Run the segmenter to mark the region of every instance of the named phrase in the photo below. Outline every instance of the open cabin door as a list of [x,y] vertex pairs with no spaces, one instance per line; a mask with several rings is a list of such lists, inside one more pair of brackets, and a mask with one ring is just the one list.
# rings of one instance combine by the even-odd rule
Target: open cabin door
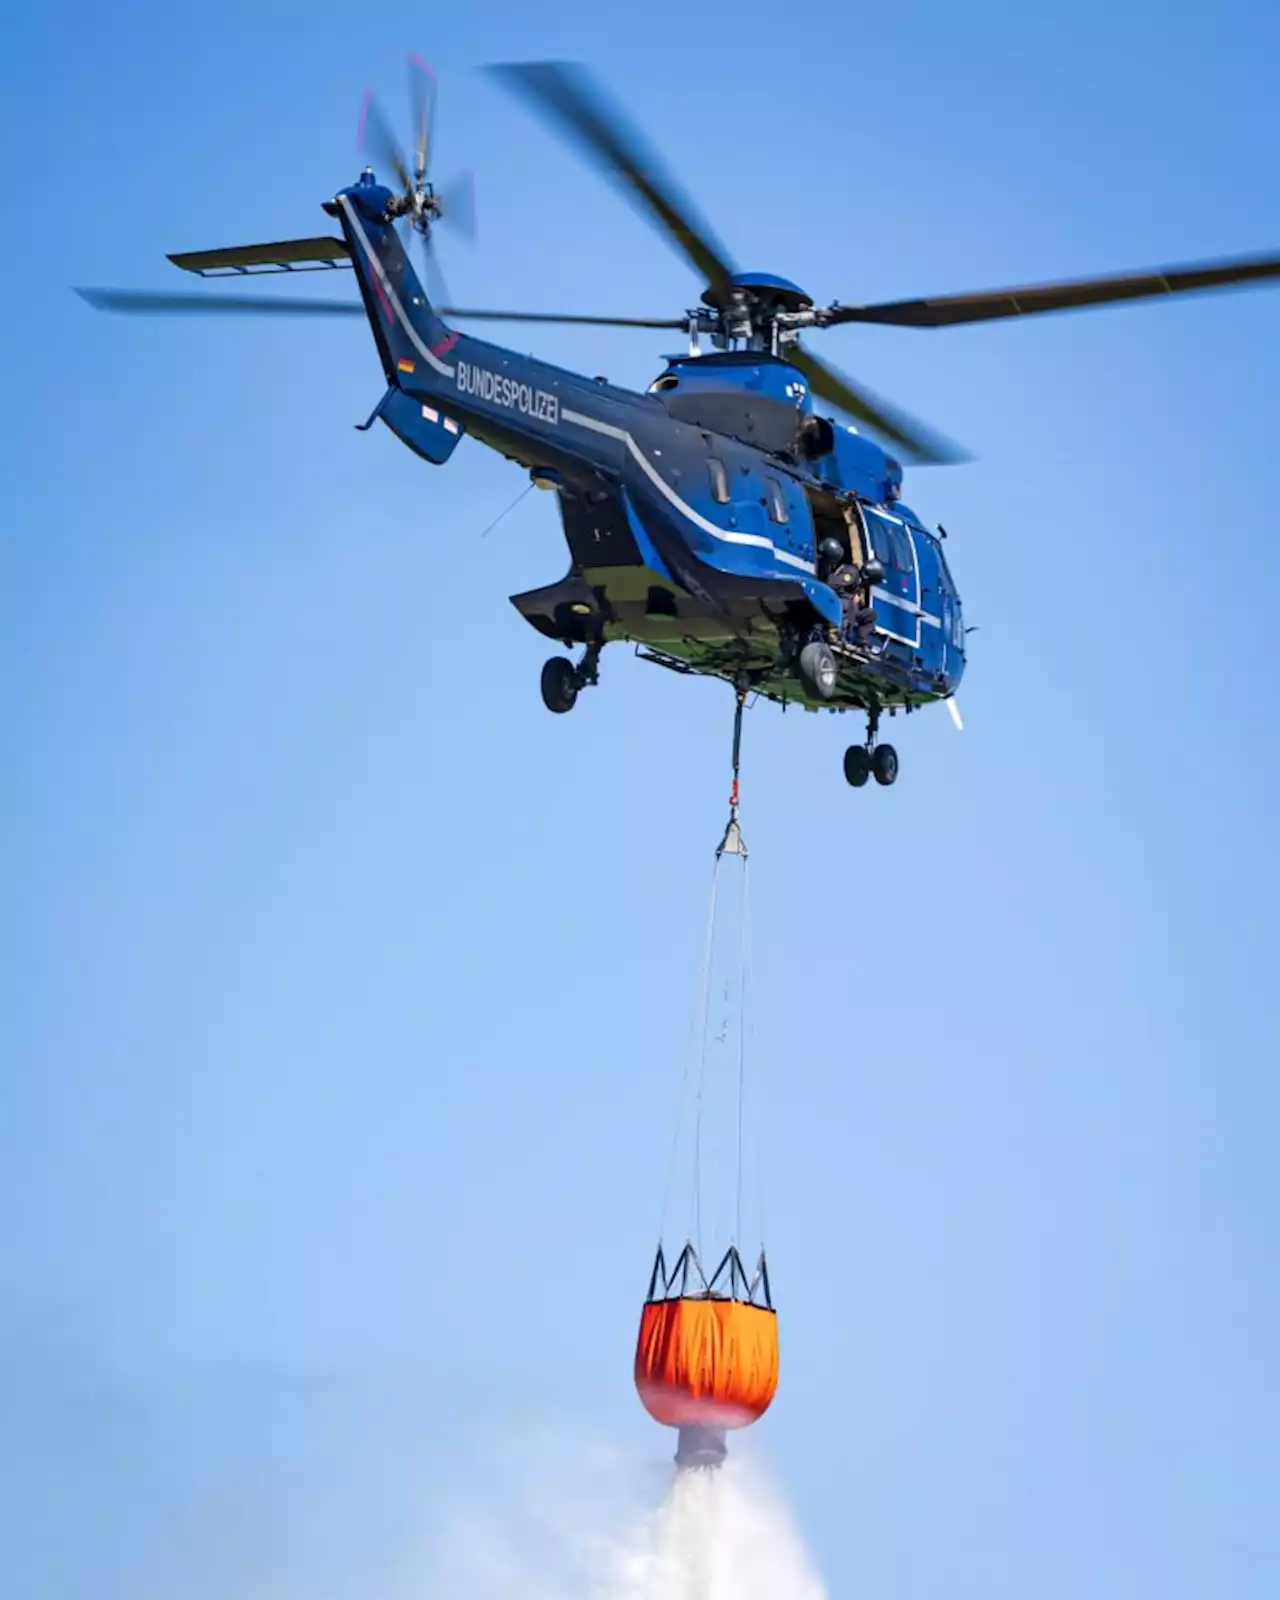
[[814,559],[821,571],[822,560],[818,552],[825,538],[833,538],[841,544],[844,561],[861,566],[868,557],[866,537],[856,503],[840,499],[820,489],[806,485],[806,493],[813,518],[814,532]]

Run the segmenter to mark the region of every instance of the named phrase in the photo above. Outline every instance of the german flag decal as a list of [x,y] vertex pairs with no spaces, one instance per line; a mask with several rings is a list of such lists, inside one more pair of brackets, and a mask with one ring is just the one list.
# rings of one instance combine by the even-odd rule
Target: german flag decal
[[415,370],[415,365],[413,361],[402,357],[397,364],[400,371],[407,374],[412,374]]

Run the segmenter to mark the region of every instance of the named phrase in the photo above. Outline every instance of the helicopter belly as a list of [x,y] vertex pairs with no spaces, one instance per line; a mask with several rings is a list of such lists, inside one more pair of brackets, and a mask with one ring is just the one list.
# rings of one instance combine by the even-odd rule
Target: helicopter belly
[[781,647],[780,619],[744,596],[733,601],[725,610],[711,609],[671,585],[670,579],[646,566],[573,571],[558,583],[512,596],[512,603],[529,624],[545,637],[569,646],[611,641],[632,642],[686,662],[695,670],[716,670],[729,659],[767,667],[777,660]]
[[627,487],[606,496],[561,495],[561,513],[573,568],[560,582],[510,597],[517,610],[544,636],[569,644],[585,644],[594,639],[633,641],[689,663],[694,669],[716,670],[729,659],[770,666],[783,650],[783,634],[816,619],[838,622],[840,604],[830,590],[811,576],[770,561],[763,543],[726,547],[740,556],[733,571],[705,559],[710,552],[724,559],[722,551],[695,550],[665,508],[644,502]]

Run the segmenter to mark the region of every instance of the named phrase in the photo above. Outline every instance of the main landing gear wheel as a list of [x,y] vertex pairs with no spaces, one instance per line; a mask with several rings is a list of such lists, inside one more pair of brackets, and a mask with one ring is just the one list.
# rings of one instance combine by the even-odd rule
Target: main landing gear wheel
[[881,786],[890,786],[896,781],[899,766],[897,754],[893,746],[886,744],[876,747],[871,757],[870,765],[876,780]]
[[834,696],[837,684],[837,667],[833,653],[823,641],[815,640],[805,645],[801,651],[797,663],[797,674],[803,686],[810,697],[826,701]]
[[541,671],[541,691],[544,704],[550,712],[561,714],[566,713],[573,709],[579,693],[579,677],[578,670],[571,661],[563,657],[555,657],[546,661]]
[[847,782],[854,787],[865,786],[871,774],[872,760],[866,749],[861,746],[851,746],[846,750],[844,758],[844,772]]
[[890,745],[877,745],[877,738],[880,716],[880,706],[873,704],[867,712],[867,732],[864,745],[848,747],[844,757],[844,771],[847,782],[854,787],[864,787],[872,775],[880,786],[890,786],[896,781],[899,765],[896,750]]
[[543,666],[541,676],[541,694],[547,709],[558,714],[566,713],[573,708],[580,692],[585,688],[596,685],[599,680],[599,659],[605,643],[601,638],[587,642],[582,659],[577,665],[563,657],[550,658]]

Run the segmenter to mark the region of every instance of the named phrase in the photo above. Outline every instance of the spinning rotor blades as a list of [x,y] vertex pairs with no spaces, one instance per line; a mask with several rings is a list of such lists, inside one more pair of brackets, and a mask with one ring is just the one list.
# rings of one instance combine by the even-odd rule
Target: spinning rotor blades
[[855,322],[926,328],[952,326],[1236,286],[1280,277],[1280,256],[1269,255],[1033,286],[860,306],[836,305],[821,312],[823,326]]
[[[678,330],[710,329],[720,344],[746,343],[787,360],[806,375],[813,393],[878,434],[907,462],[936,465],[969,459],[956,445],[837,371],[796,341],[800,329],[862,323],[934,329],[1280,279],[1280,253],[1032,286],[862,305],[842,304],[779,309],[757,290],[771,278],[737,278],[729,255],[640,135],[579,65],[556,61],[495,64],[486,70],[562,134],[610,177],[695,268],[705,282],[704,304],[712,309],[680,318],[619,317],[451,307],[431,244],[434,221],[446,222],[474,238],[474,198],[466,177],[437,191],[427,177],[435,147],[436,76],[421,58],[409,57],[409,88],[413,127],[411,156],[406,157],[373,95],[365,96],[360,138],[380,166],[394,173],[403,194],[390,209],[423,237],[422,274],[437,311],[447,319]],[[80,288],[81,297],[98,309],[122,312],[360,316],[360,302],[240,295],[206,299],[193,295]],[[174,264],[206,277],[349,267],[342,240],[318,238],[174,256]]]
[[[652,154],[581,68],[563,61],[491,65],[487,70],[554,123],[611,175],[673,241],[707,282],[713,302],[724,303],[734,274],[726,253]],[[893,443],[905,457],[918,463],[955,462],[966,458],[953,444],[840,375],[821,360],[792,343],[783,356],[807,374],[814,392],[853,415]]]
[[436,94],[436,77],[428,64],[419,57],[411,55],[409,59],[409,88],[415,132],[415,182],[420,185],[424,179],[429,165],[431,142],[434,125]]
[[359,145],[370,152],[378,162],[394,171],[402,189],[407,193],[413,193],[414,183],[397,140],[371,91],[368,91],[363,104],[359,132]]
[[[78,288],[75,292],[90,305],[99,310],[139,313],[221,313],[299,315],[308,316],[344,315],[363,316],[366,310],[361,302],[260,295],[209,295],[88,288]],[[634,318],[457,308],[445,305],[436,308],[441,315],[458,320],[474,320],[673,329],[684,328],[683,320]]]
[[807,375],[813,392],[860,420],[893,445],[909,464],[926,465],[956,464],[970,459],[967,454],[944,437],[836,371],[797,342],[786,348],[785,359]]
[[441,187],[437,195],[441,220],[463,236],[471,245],[476,241],[476,212],[473,180],[469,172]]
[[442,315],[461,320],[481,320],[663,329],[683,329],[686,325],[683,319],[623,318],[585,314],[562,314],[459,309],[446,307],[441,309]]
[[627,128],[621,112],[609,103],[581,67],[565,62],[495,64],[486,69],[549,120],[557,124],[586,154],[622,184],[623,188],[673,240],[714,291],[725,291],[734,272],[722,247],[670,177],[664,173],[656,156],[646,149],[638,133]]
[[362,302],[296,298],[289,299],[262,295],[235,295],[213,296],[194,294],[79,288],[74,291],[94,309],[118,312],[149,313],[182,313],[271,314],[321,316],[332,315],[364,315]]

